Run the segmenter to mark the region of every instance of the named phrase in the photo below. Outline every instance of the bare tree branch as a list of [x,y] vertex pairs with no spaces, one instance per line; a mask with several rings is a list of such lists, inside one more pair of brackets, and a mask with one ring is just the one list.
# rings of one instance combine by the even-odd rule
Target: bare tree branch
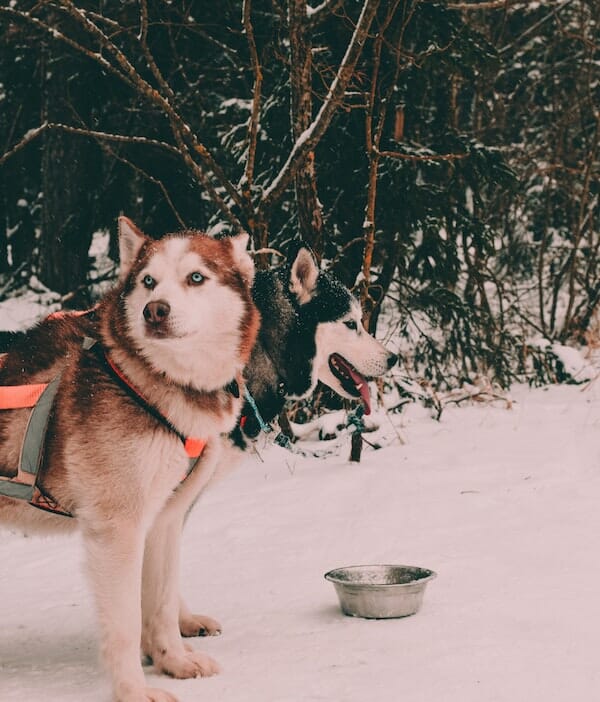
[[412,11],[401,27],[395,50],[396,64],[393,78],[383,99],[379,98],[376,123],[375,116],[376,97],[378,93],[381,61],[385,35],[396,13],[400,0],[395,0],[390,4],[385,18],[378,29],[373,48],[373,64],[370,90],[368,95],[365,119],[365,130],[366,146],[369,163],[369,172],[363,229],[364,246],[362,267],[363,277],[361,288],[361,304],[363,311],[363,322],[367,329],[371,331],[371,321],[376,308],[381,303],[383,296],[378,301],[374,300],[371,290],[371,270],[375,245],[376,224],[375,220],[379,164],[381,155],[379,148],[386,119],[387,111],[402,65],[400,48],[405,28],[412,15]]
[[567,308],[564,319],[562,334],[563,339],[567,338],[570,331],[570,326],[572,319],[572,314],[575,298],[576,260],[577,252],[584,234],[584,229],[588,214],[587,210],[591,191],[590,186],[594,164],[598,161],[596,158],[600,142],[600,113],[596,117],[596,128],[594,134],[593,143],[590,150],[581,191],[578,214],[572,249],[569,259],[570,264],[569,275],[569,295]]
[[185,161],[219,208],[236,229],[243,230],[243,226],[224,201],[218,194],[206,175],[192,155],[197,156],[214,175],[234,202],[241,208],[243,204],[239,194],[205,146],[198,139],[168,99],[141,77],[134,67],[123,53],[94,22],[89,19],[71,0],[59,0],[72,17],[92,36],[99,41],[103,49],[107,51],[119,65],[122,71],[140,94],[156,106],[168,117],[173,135],[179,148],[182,150]]
[[248,145],[248,155],[245,170],[245,179],[247,188],[250,189],[253,183],[258,131],[263,77],[257,50],[251,18],[251,0],[243,0],[242,20],[248,44],[254,77],[254,81],[252,109],[248,126],[248,133],[247,137]]
[[315,7],[307,6],[307,17],[309,26],[313,28],[332,14],[343,4],[343,0],[324,0],[322,3]]
[[[313,94],[312,90],[313,74],[312,39],[307,20],[307,0],[288,0],[288,19],[290,50],[291,125],[293,142],[297,141],[310,125],[313,117]],[[310,151],[294,173],[294,182],[299,231],[302,237],[310,246],[319,262],[323,252],[323,221],[320,202],[318,198],[314,151]]]
[[447,9],[466,11],[474,10],[493,9],[506,8],[510,5],[510,0],[491,0],[487,2],[481,2],[469,3],[465,2],[455,3],[450,3],[446,5]]
[[148,9],[146,0],[140,0],[140,30],[138,35],[138,39],[141,45],[147,47],[148,19]]
[[31,142],[34,140],[47,129],[47,122],[37,127],[28,131],[19,142],[12,147],[0,157],[0,167],[13,156],[15,155]]
[[20,141],[0,157],[0,166],[28,144],[47,130],[55,130],[88,137],[93,138],[101,142],[107,141],[156,147],[166,151],[181,160],[182,156],[180,151],[168,143],[142,136],[133,136],[116,134],[58,123],[45,122],[39,126],[30,130],[24,135]]
[[464,159],[469,157],[471,155],[467,153],[436,154],[426,155],[407,154],[395,151],[384,151],[386,150],[378,152],[380,156],[394,159],[418,162],[427,161],[451,161]]
[[566,0],[562,4],[554,9],[526,30],[513,41],[509,44],[499,49],[499,54],[506,53],[508,50],[528,36],[535,32],[541,26],[559,13],[575,0]]
[[15,145],[8,151],[0,157],[0,166],[43,133],[54,130],[95,139],[99,142],[101,147],[105,150],[114,158],[124,163],[148,180],[158,186],[182,228],[187,226],[174,204],[163,182],[135,164],[130,160],[117,153],[107,145],[107,142],[114,142],[124,144],[132,144],[156,147],[166,151],[178,159],[182,157],[180,151],[167,143],[149,138],[114,134],[58,123],[50,123],[46,122],[36,128],[31,130]]
[[380,4],[380,0],[365,0],[362,10],[353,35],[327,96],[314,120],[308,128],[295,143],[287,160],[269,187],[265,191],[259,207],[263,213],[267,214],[281,197],[292,180],[297,169],[304,161],[320,140],[327,129],[335,112],[339,106],[348,85],[353,74],[374,17]]
[[106,143],[101,143],[100,147],[104,150],[116,160],[126,165],[145,179],[154,184],[159,188],[162,193],[165,200],[173,213],[179,224],[183,229],[187,228],[187,224],[177,209],[163,181],[149,174],[146,170],[141,168],[130,160],[118,153]]
[[69,37],[59,30],[32,16],[29,12],[0,7],[0,15],[5,15],[17,21],[23,21],[28,23],[45,33],[49,33],[53,38],[63,42],[75,50],[86,56],[97,63],[105,70],[118,77],[132,87],[133,85],[126,75],[125,75],[112,64],[99,52],[95,52]]

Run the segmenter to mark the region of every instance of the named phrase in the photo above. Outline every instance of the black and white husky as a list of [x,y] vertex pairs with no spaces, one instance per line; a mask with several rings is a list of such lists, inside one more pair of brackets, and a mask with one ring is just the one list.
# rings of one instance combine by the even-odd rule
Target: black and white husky
[[[287,399],[299,399],[311,395],[319,380],[344,398],[362,399],[367,414],[371,411],[368,380],[382,375],[395,365],[397,357],[366,331],[361,321],[362,313],[358,300],[332,273],[320,271],[309,248],[301,247],[291,263],[278,269],[256,272],[252,294],[262,319],[259,335],[246,370],[247,386],[263,420],[268,423],[279,415]],[[244,437],[253,438],[259,434],[261,427],[254,411],[246,402],[243,412],[245,419],[242,430],[239,426],[232,437],[238,446],[243,447]]]
[[[368,333],[361,322],[362,312],[358,300],[332,273],[320,270],[310,249],[300,245],[290,264],[278,268],[256,272],[252,292],[253,300],[261,315],[261,325],[258,338],[245,371],[247,387],[256,404],[262,419],[269,424],[280,414],[287,399],[300,399],[310,396],[319,380],[345,399],[362,399],[367,414],[371,408],[368,381],[384,374],[395,365],[398,357]],[[246,418],[242,429],[239,425],[230,437],[239,448],[245,448],[244,438],[255,438],[261,430],[258,418],[247,401],[241,414]],[[8,349],[21,334],[0,331],[0,352]]]

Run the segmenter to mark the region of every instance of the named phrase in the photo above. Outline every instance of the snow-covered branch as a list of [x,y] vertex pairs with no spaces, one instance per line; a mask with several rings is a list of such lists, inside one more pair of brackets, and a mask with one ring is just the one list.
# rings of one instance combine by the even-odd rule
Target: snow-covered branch
[[492,9],[507,8],[509,4],[509,0],[491,0],[489,1],[469,3],[468,2],[450,3],[446,6],[448,9],[466,11],[477,10]]
[[144,57],[159,89],[151,85],[139,72],[123,52],[100,26],[97,20],[69,0],[59,0],[58,8],[73,19],[91,40],[99,45],[100,51],[94,51],[53,26],[34,17],[29,12],[0,7],[0,13],[8,16],[15,20],[25,21],[48,33],[99,64],[102,68],[117,76],[139,95],[165,115],[169,122],[176,146],[189,169],[225,217],[236,230],[242,230],[243,226],[211,181],[210,173],[235,205],[242,206],[240,194],[230,181],[219,164],[176,109],[173,92],[163,77],[148,48],[144,46],[145,39],[144,16],[142,11],[140,40]]
[[47,129],[48,125],[45,123],[37,127],[30,130],[21,138],[21,140],[0,156],[0,166],[1,166],[39,136]]
[[281,197],[291,182],[297,170],[315,147],[327,129],[335,112],[338,108],[352,76],[381,0],[365,0],[362,10],[351,40],[326,97],[315,119],[296,141],[284,165],[269,187],[265,190],[260,207],[263,212],[268,213],[274,205]]
[[343,4],[343,0],[325,0],[315,7],[308,5],[306,9],[306,16],[311,27],[315,26],[326,19],[330,15],[336,12],[337,9]]

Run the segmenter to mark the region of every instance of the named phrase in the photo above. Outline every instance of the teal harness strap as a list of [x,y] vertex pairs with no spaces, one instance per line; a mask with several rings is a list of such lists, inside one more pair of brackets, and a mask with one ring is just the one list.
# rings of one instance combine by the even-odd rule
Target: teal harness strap
[[[262,432],[266,434],[273,432],[273,427],[265,422],[261,414],[253,397],[246,386],[244,392],[244,397],[252,409]],[[304,456],[309,455],[301,449],[294,446],[290,438],[280,430],[274,439],[274,443],[289,451],[289,452]]]
[[[291,440],[283,431],[279,431],[274,439],[274,443],[292,453],[298,455],[305,457],[312,456],[318,458],[334,454],[334,452],[326,449],[318,451],[307,452],[294,445]],[[265,422],[260,412],[254,399],[246,386],[244,390],[244,397],[252,409],[262,432],[266,434],[273,432],[273,427]]]
[[244,391],[244,398],[248,403],[251,407],[262,432],[269,433],[273,431],[272,427],[265,422],[258,408],[254,399],[248,389],[246,384]]

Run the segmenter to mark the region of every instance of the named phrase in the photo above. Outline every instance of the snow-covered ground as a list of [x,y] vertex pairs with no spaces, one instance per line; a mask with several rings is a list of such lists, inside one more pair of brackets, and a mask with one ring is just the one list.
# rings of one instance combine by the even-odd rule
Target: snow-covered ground
[[[349,445],[344,444],[339,455],[321,459],[296,457],[277,447],[261,448],[262,461],[250,454],[240,468],[206,492],[186,526],[182,577],[184,594],[195,610],[217,617],[224,626],[222,637],[195,640],[194,645],[218,659],[224,671],[215,678],[179,681],[147,674],[152,684],[170,689],[184,702],[215,700],[222,702],[388,702],[399,699],[414,702],[564,702],[575,699],[596,699],[600,688],[600,600],[597,596],[600,564],[595,543],[600,527],[600,380],[586,387],[514,388],[512,409],[501,403],[446,408],[439,423],[414,404],[395,420],[405,444],[401,445],[384,421],[386,449],[364,451],[362,464],[347,463]],[[109,687],[98,663],[94,615],[81,568],[82,552],[77,538],[34,539],[4,532],[0,537],[0,701],[5,702],[109,702]],[[340,613],[332,585],[322,577],[332,567],[359,563],[402,563],[434,568],[439,577],[428,586],[422,611],[407,619],[376,621],[347,618]]]
[[[327,458],[303,458],[273,446],[261,446],[234,472],[207,491],[191,515],[185,530],[182,587],[193,609],[219,618],[224,628],[222,637],[195,640],[193,644],[219,660],[224,672],[211,679],[177,681],[147,673],[151,684],[171,689],[184,702],[215,700],[222,702],[389,702],[400,698],[417,702],[562,702],[578,698],[596,699],[600,685],[597,651],[600,647],[600,602],[596,595],[600,564],[594,545],[600,526],[600,378],[586,385],[512,389],[510,404],[481,394],[488,402],[446,406],[438,423],[421,405],[407,405],[401,415],[379,415],[381,431],[366,438],[385,447],[376,451],[365,447],[361,464],[348,463],[349,436],[302,446],[333,451]],[[0,530],[0,702],[108,702],[111,692],[98,661],[94,613],[82,569],[82,549],[78,538],[30,538]],[[413,618],[370,622],[341,615],[332,585],[321,577],[330,568],[359,563],[404,563],[432,568],[439,574],[426,591],[423,609]],[[41,291],[0,304],[0,329],[21,328],[58,305],[57,296]],[[569,363],[582,358],[569,348]]]

